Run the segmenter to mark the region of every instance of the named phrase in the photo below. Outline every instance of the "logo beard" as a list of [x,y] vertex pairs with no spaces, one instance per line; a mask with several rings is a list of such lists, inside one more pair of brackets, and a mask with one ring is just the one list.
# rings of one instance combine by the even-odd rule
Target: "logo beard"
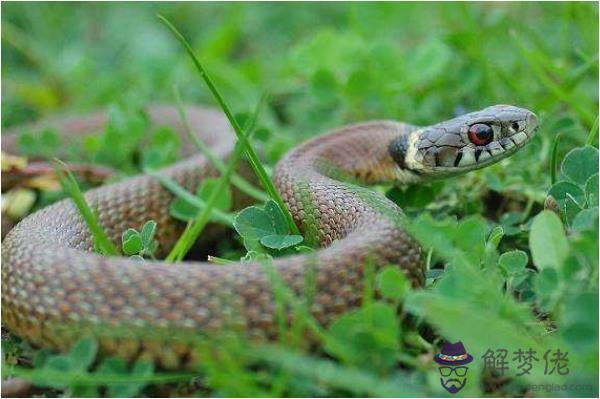
[[449,393],[454,394],[458,392],[463,388],[466,383],[466,378],[462,380],[462,382],[458,379],[451,378],[444,381],[444,379],[440,378],[441,384]]

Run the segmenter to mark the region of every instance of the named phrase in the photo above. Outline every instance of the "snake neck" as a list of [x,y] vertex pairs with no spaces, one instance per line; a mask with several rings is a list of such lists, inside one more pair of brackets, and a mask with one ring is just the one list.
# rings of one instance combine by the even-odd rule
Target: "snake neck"
[[[394,159],[390,151],[390,145],[399,138],[410,134],[416,127],[391,121],[374,121],[345,127],[312,140],[300,146],[291,152],[277,165],[274,176],[275,182],[297,223],[311,242],[325,246],[330,245],[334,240],[346,238],[349,233],[360,231],[361,218],[365,218],[366,224],[370,224],[374,220],[386,220],[393,225],[399,224],[403,213],[395,204],[379,194],[362,186],[375,184],[408,183],[419,181],[420,177],[407,169],[403,169]],[[372,228],[365,225],[365,232]]]
[[393,121],[372,121],[348,126],[312,140],[299,147],[282,160],[278,166],[277,171],[284,171],[289,177],[299,181],[313,180],[321,181],[325,180],[363,185],[386,184],[408,184],[420,181],[421,177],[404,166],[404,160],[399,161],[394,157],[401,152],[391,150],[392,146],[406,142],[411,132],[415,131],[418,127]]

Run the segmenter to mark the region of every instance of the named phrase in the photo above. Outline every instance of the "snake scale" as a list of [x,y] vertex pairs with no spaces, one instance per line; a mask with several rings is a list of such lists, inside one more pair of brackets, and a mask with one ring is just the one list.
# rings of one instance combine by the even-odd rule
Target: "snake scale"
[[[125,257],[104,257],[92,252],[92,241],[87,227],[70,200],[63,200],[28,216],[9,232],[2,245],[2,315],[4,325],[12,332],[35,345],[65,349],[82,335],[92,333],[98,336],[102,353],[117,354],[129,358],[145,358],[169,368],[182,367],[194,359],[190,345],[176,339],[177,331],[210,333],[232,327],[258,339],[277,339],[276,312],[271,276],[261,263],[239,263],[227,266],[196,262],[170,263],[149,260],[143,263]],[[365,261],[372,262],[376,268],[389,264],[397,265],[417,287],[423,285],[425,273],[420,247],[401,227],[402,211],[393,202],[363,186],[376,183],[416,183],[461,173],[491,164],[513,153],[531,138],[537,127],[537,117],[528,110],[506,105],[497,105],[427,127],[419,127],[393,121],[374,121],[342,127],[296,147],[278,163],[273,176],[275,184],[301,230],[306,233],[309,225],[314,229],[321,248],[314,253],[274,259],[271,264],[292,293],[303,295],[307,269],[313,272],[314,295],[309,310],[317,321],[325,325],[342,313],[361,304]],[[173,246],[184,226],[169,216],[168,208],[174,196],[149,175],[139,175],[87,191],[85,198],[97,212],[101,224],[115,243],[120,243],[122,232],[130,227],[139,229],[145,221],[152,219],[158,223],[157,238],[163,255]],[[226,120],[218,111],[188,106],[187,115],[194,130],[219,158],[227,159],[236,142]],[[203,156],[193,155],[159,171],[193,192],[204,177],[216,175],[215,171]],[[55,126],[68,137],[97,132],[104,124],[107,117],[100,113],[86,117],[59,119],[44,124]],[[181,131],[175,108],[167,106],[152,106],[145,111],[154,125],[169,125]],[[120,328],[132,334],[114,338],[109,332]],[[11,138],[4,137],[4,151],[11,151]],[[152,336],[152,331],[166,331],[162,337]]]

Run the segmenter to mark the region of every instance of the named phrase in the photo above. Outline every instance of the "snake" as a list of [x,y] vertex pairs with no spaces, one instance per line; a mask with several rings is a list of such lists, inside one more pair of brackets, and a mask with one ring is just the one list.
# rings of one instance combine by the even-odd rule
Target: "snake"
[[[274,258],[266,266],[264,261],[247,261],[224,265],[193,261],[173,263],[150,259],[143,262],[122,256],[106,257],[95,252],[90,231],[71,200],[64,199],[27,216],[9,232],[2,244],[2,322],[9,331],[36,346],[65,350],[83,335],[95,334],[102,353],[119,355],[129,359],[147,359],[168,368],[180,368],[196,360],[191,344],[177,338],[179,332],[217,334],[229,328],[256,340],[279,338],[278,317],[291,324],[295,314],[290,306],[283,306],[283,317],[278,311],[275,280],[295,296],[305,295],[310,284],[312,295],[305,301],[308,314],[325,327],[342,314],[361,305],[367,265],[376,272],[389,264],[399,268],[414,287],[423,287],[426,275],[423,251],[404,226],[405,215],[398,205],[368,186],[379,184],[420,184],[488,166],[511,155],[531,140],[539,124],[534,112],[511,105],[496,105],[427,126],[418,126],[391,120],[376,120],[340,127],[294,147],[278,162],[272,173],[273,182],[302,234],[312,234],[317,246],[316,251]],[[161,257],[171,249],[185,226],[168,214],[174,195],[149,174],[140,174],[88,190],[84,195],[110,239],[119,244],[126,228],[140,228],[148,220],[157,221],[157,240]],[[199,106],[185,106],[190,126],[219,159],[228,160],[237,142],[227,119],[219,111]],[[181,160],[159,171],[193,193],[205,178],[219,175],[207,158],[190,151]],[[37,123],[35,127],[50,126],[70,138],[100,131],[107,121],[106,113],[98,112],[86,116],[58,118]],[[170,126],[179,133],[183,131],[175,106],[155,105],[144,109],[153,126]],[[11,150],[13,142],[10,135],[4,138],[3,150]],[[136,332],[122,337],[109,334],[119,330]]]

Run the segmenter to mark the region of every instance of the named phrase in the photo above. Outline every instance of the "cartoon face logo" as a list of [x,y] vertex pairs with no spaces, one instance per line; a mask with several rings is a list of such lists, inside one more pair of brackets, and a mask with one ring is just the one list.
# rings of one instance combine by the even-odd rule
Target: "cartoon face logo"
[[440,353],[435,355],[433,360],[440,365],[439,368],[441,385],[451,394],[455,394],[461,390],[465,385],[467,381],[467,375],[468,369],[465,365],[473,361],[473,357],[467,353],[461,341],[453,344],[447,342],[443,345]]

